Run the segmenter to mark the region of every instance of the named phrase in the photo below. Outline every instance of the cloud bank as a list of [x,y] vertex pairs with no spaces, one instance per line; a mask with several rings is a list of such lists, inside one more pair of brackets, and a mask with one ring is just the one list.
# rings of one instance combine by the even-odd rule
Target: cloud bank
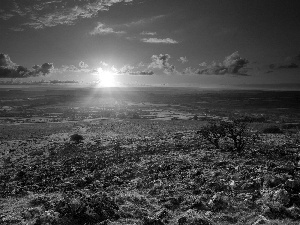
[[141,70],[135,71],[134,72],[135,67],[128,65],[123,66],[120,70],[118,70],[117,74],[135,75],[144,75],[144,76],[148,75],[152,75],[155,73],[151,70],[147,70],[139,71]]
[[1,13],[0,19],[7,20],[11,19],[12,17],[19,16],[25,19],[29,18],[29,21],[22,24],[24,26],[36,29],[42,29],[48,27],[53,27],[59,25],[74,25],[79,19],[83,19],[95,17],[99,12],[104,11],[108,11],[110,7],[115,4],[123,2],[128,3],[134,1],[132,0],[79,0],[65,1],[61,0],[51,1],[47,1],[33,0],[29,1],[19,0],[0,0],[5,2],[2,4],[6,7],[3,14]]
[[245,67],[248,63],[248,60],[240,57],[238,52],[237,51],[232,54],[224,58],[226,59],[221,63],[212,62],[209,66],[205,63],[198,64],[202,67],[195,72],[198,74],[217,75],[231,74],[240,75],[247,75],[246,73],[241,71],[241,69]]
[[163,69],[165,74],[170,74],[174,72],[177,72],[174,65],[172,65],[168,62],[170,58],[171,58],[169,54],[162,54],[158,55],[153,55],[151,58],[152,61],[148,67],[148,68],[152,68]]
[[41,65],[34,65],[31,69],[27,69],[26,67],[18,65],[15,63],[13,63],[8,55],[3,53],[0,53],[0,78],[22,78],[31,77],[44,76],[51,73],[54,69],[53,63],[45,63]]
[[269,68],[273,70],[278,69],[295,69],[300,68],[300,54],[296,55],[298,56],[291,57],[287,57],[285,61],[285,62],[282,63],[272,64],[269,65]]

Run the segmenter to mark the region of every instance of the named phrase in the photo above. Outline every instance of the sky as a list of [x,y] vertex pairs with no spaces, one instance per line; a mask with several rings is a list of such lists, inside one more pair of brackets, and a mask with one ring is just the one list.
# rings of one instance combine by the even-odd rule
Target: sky
[[300,0],[294,0],[190,0],[0,0],[0,80],[34,81],[45,80],[73,80],[85,83],[98,83],[104,86],[148,85],[161,86],[192,86],[206,87],[255,84],[300,84]]

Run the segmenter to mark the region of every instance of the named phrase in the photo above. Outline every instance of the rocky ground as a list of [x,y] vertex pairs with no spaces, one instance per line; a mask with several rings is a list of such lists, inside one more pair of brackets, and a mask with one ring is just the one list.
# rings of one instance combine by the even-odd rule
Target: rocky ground
[[[2,153],[0,180],[0,224],[9,224],[138,224],[145,225],[176,224],[180,225],[197,224],[300,224],[300,174],[298,165],[299,155],[299,134],[259,134],[259,138],[241,153],[216,149],[204,140],[197,132],[197,122],[181,121],[157,122],[136,120],[134,121],[112,121],[99,124],[77,124],[70,133],[55,133],[37,137],[33,140],[18,140],[17,137],[0,143]],[[83,142],[78,144],[70,142],[68,138],[74,132],[78,132],[85,138]]]

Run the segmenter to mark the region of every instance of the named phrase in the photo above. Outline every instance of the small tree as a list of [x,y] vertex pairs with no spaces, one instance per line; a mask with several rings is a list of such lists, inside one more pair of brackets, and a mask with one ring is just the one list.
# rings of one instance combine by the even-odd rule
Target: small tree
[[78,144],[84,140],[83,136],[78,134],[73,134],[72,136],[71,134],[70,141],[76,142],[74,143]]
[[250,139],[249,131],[247,123],[243,122],[240,120],[235,120],[232,122],[222,122],[221,125],[223,128],[226,134],[226,137],[232,140],[234,149],[235,150],[239,152],[243,151],[245,147],[250,140],[249,137]]
[[199,131],[197,133],[202,135],[204,138],[205,139],[215,146],[215,147],[219,149],[220,147],[220,143],[219,145],[220,139],[225,137],[225,132],[224,127],[220,124],[218,124],[214,122],[213,122],[206,126],[205,126]]
[[219,149],[221,148],[220,143],[221,140],[227,139],[231,140],[233,144],[232,148],[236,151],[239,152],[243,151],[247,144],[249,144],[253,138],[252,137],[249,133],[249,131],[247,123],[242,121],[243,120],[235,120],[231,122],[224,121],[217,123],[214,122],[209,124],[210,125],[205,126],[199,131],[197,133],[202,135],[204,139],[205,139],[215,146],[215,147]]

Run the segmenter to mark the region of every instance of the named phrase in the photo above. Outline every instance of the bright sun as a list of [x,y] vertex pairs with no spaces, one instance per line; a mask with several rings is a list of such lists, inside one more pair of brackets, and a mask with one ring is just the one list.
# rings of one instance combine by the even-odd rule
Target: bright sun
[[101,86],[106,87],[112,87],[116,86],[116,82],[114,77],[114,73],[109,71],[101,71],[99,77],[100,75],[100,78]]

